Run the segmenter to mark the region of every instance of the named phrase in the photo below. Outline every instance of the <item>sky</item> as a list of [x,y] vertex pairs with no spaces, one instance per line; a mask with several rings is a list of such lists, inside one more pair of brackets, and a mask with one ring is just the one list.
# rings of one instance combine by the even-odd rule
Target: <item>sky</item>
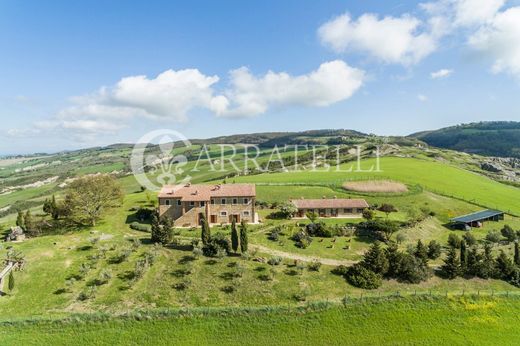
[[3,0],[0,7],[0,154],[51,152],[124,142],[136,142],[150,130],[173,129],[192,139],[240,133],[342,128],[383,135],[406,135],[415,132],[475,121],[520,120],[520,0],[511,0],[351,1],[276,0],[248,1],[80,1]]

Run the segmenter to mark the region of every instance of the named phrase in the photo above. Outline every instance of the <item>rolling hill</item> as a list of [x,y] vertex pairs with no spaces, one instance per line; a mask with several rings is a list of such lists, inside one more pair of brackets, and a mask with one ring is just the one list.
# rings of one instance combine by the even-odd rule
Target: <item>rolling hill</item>
[[420,132],[410,135],[410,137],[421,140],[432,146],[488,156],[511,157],[520,158],[520,122],[507,121],[509,122],[485,122],[465,124],[439,129],[440,130]]

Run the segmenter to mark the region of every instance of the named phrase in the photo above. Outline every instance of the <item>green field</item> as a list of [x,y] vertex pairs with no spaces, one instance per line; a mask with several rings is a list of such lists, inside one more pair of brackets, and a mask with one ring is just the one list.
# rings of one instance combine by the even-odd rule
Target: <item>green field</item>
[[426,345],[455,345],[462,344],[497,345],[516,345],[520,336],[519,317],[520,302],[518,298],[482,298],[399,298],[350,302],[345,305],[333,305],[310,308],[284,308],[199,310],[179,315],[175,312],[151,313],[135,313],[129,318],[109,318],[105,321],[97,321],[93,318],[84,317],[72,318],[67,322],[36,322],[7,324],[0,327],[0,342],[4,345],[40,345],[45,344],[68,345],[73,341],[77,345],[98,345],[105,344],[118,345],[139,344],[222,345],[331,345],[421,344]]
[[[343,182],[349,180],[372,179],[381,179],[385,178],[402,182],[413,185],[418,184],[430,191],[450,197],[460,199],[489,208],[496,208],[520,216],[520,189],[499,183],[481,175],[439,162],[407,158],[383,157],[380,162],[381,172],[336,172],[333,168],[330,172],[322,171],[301,171],[281,173],[269,173],[257,175],[235,177],[236,182],[245,182],[277,184],[319,184],[340,187]],[[362,162],[361,168],[366,171],[375,166],[375,160],[367,160]],[[342,170],[355,169],[356,164],[346,164],[341,166]]]

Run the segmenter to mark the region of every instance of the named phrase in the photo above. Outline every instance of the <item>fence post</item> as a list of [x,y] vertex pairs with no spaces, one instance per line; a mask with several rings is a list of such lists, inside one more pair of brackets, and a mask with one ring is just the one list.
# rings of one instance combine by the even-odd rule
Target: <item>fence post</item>
[[477,291],[477,296],[480,297],[480,290]]

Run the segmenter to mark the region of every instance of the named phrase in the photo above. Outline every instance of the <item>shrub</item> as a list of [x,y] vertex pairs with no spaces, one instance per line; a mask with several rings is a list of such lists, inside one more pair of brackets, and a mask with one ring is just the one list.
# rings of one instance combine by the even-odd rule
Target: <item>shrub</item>
[[505,225],[501,230],[501,235],[505,238],[510,242],[512,242],[516,240],[517,239],[517,235],[515,231],[508,225]]
[[310,271],[314,271],[318,272],[320,269],[322,265],[322,263],[316,260],[315,260],[310,263],[309,262],[308,268]]
[[267,263],[272,266],[281,264],[282,260],[282,258],[278,256],[274,256],[269,259]]
[[489,231],[485,238],[488,242],[493,243],[497,243],[500,241],[501,237],[501,235],[496,231]]
[[363,236],[367,236],[372,239],[387,242],[389,241],[392,234],[399,230],[399,223],[395,221],[387,220],[371,220],[365,222],[359,223],[357,227],[357,234]]
[[334,268],[331,272],[332,272],[332,274],[340,276],[345,276],[347,273],[349,268],[348,267],[343,265],[339,265],[339,266]]
[[304,249],[308,247],[311,243],[312,239],[305,230],[300,230],[293,236],[293,240],[296,242],[296,246]]
[[279,235],[281,232],[281,231],[280,227],[276,227],[269,233],[268,238],[269,240],[274,241],[278,241],[279,239]]
[[216,233],[215,235],[210,238],[208,243],[204,246],[202,250],[204,255],[208,257],[223,257],[231,252],[231,242],[226,238],[224,234],[220,233]]
[[349,268],[345,276],[348,282],[352,285],[359,288],[368,289],[374,289],[379,288],[382,284],[382,279],[381,275],[375,273],[359,264],[356,264]]
[[135,216],[138,220],[142,222],[146,221],[150,221],[154,213],[154,210],[146,208],[141,208],[143,207],[139,208],[135,214]]

